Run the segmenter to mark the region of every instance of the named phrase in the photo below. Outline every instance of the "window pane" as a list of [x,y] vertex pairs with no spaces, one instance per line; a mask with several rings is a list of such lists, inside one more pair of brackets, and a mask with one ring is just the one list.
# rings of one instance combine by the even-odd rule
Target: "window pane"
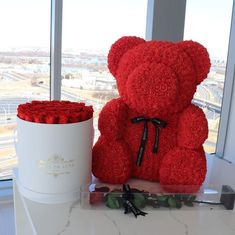
[[212,64],[210,72],[206,80],[204,80],[200,86],[198,86],[197,92],[194,97],[194,103],[202,107],[207,117],[209,126],[209,137],[204,146],[205,150],[210,153],[215,152],[220,117],[224,83],[229,36],[232,7],[233,0],[219,1],[221,0],[209,0],[205,1],[201,0],[188,0],[186,9],[185,32],[184,39],[187,40],[191,39],[199,42],[207,48],[210,55],[211,63]]
[[6,1],[0,1],[0,28],[1,32],[0,45],[0,179],[10,177],[12,168],[16,163],[14,144],[14,135],[16,124],[16,111],[18,104],[32,100],[49,99],[49,66],[50,44],[50,1],[46,0],[37,1],[37,0],[10,0]]
[[118,38],[128,35],[134,35],[144,38],[145,34],[147,7],[147,0],[121,0],[117,1],[101,0],[89,0],[85,1],[67,0],[63,4],[63,22],[62,75],[62,99],[80,101],[84,101],[93,105],[95,112],[94,119],[95,131],[95,142],[99,134],[97,127],[97,118],[100,111],[104,104],[111,99],[118,96],[115,80],[109,72],[107,66],[107,54],[110,47]]

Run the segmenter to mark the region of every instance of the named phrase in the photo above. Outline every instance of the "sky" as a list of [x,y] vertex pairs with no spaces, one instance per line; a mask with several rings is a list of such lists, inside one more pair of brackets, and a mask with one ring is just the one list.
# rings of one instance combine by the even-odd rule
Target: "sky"
[[[136,35],[144,38],[145,34],[147,7],[147,0],[64,0],[63,5],[63,29],[62,46],[64,51],[69,48],[75,50],[86,50],[107,51],[115,40],[124,35]],[[50,48],[50,0],[0,0],[0,50],[7,50],[10,48],[17,48],[40,47]],[[232,7],[232,0],[187,0],[185,27],[184,39],[191,39],[199,42],[207,47],[211,56],[226,59]]]
[[203,44],[207,48],[209,52],[211,57],[216,57],[226,59],[229,39],[230,26],[231,22],[232,6],[232,0],[187,0],[186,10],[184,39],[191,39],[199,42]]

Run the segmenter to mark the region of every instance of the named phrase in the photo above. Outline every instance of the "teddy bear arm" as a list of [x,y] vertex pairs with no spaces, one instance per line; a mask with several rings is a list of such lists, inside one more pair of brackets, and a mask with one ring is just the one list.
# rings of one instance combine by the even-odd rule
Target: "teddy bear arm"
[[192,149],[196,149],[200,148],[208,136],[208,125],[207,120],[204,113],[203,112],[200,108],[194,105],[191,105],[180,115],[179,120],[178,133],[177,140],[178,146],[181,147]]
[[99,116],[98,127],[100,131],[101,135],[102,135],[108,138],[116,139],[120,139],[124,130],[127,117],[127,107],[123,101],[119,98],[118,99],[114,99],[108,102],[103,108]]

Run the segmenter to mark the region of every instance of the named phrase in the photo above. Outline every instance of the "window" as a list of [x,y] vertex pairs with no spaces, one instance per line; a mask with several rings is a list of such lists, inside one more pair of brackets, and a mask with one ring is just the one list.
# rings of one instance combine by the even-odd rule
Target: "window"
[[[97,131],[97,120],[98,114],[103,105],[110,99],[118,95],[115,80],[108,71],[107,66],[107,53],[112,43],[120,37],[126,35],[136,35],[144,38],[146,21],[147,0],[124,0],[111,2],[107,0],[98,1],[92,0],[85,1],[67,0],[63,4],[63,36],[62,69],[62,91],[61,98],[67,100],[84,101],[93,105],[95,110],[95,126]],[[38,1],[22,0],[20,1],[14,0],[0,2],[0,28],[2,32],[0,50],[0,170],[0,179],[11,177],[12,172],[12,168],[16,163],[14,144],[14,133],[16,125],[16,111],[18,104],[32,100],[49,99],[50,95],[50,8],[51,1],[46,0]]]
[[105,103],[111,99],[118,96],[118,92],[116,88],[116,81],[109,72],[107,66],[107,53],[112,44],[119,38],[126,35],[134,35],[144,38],[146,25],[147,0],[121,0],[117,1],[101,0],[97,1],[93,0],[82,1],[70,0],[63,1],[63,10],[62,65],[62,99],[80,101],[84,101],[88,104],[92,104],[95,111],[94,117],[95,135],[95,142],[99,134],[97,128],[98,116],[99,112]]
[[[168,10],[163,8],[171,5],[164,1],[144,0],[121,0],[117,1],[101,0],[89,0],[85,1],[69,0],[51,0],[53,3],[63,3],[62,58],[61,85],[61,99],[77,101],[93,105],[95,112],[94,117],[95,135],[95,142],[99,135],[97,127],[98,117],[101,108],[111,99],[118,96],[118,93],[115,80],[109,72],[107,66],[107,56],[110,46],[119,38],[125,35],[133,35],[145,38],[147,11],[147,2],[151,3],[149,7],[160,3],[164,13]],[[31,100],[50,99],[50,93],[56,86],[60,87],[60,76],[52,77],[52,84],[50,88],[50,63],[60,68],[60,59],[50,62],[50,0],[44,0],[38,1],[34,0],[9,0],[0,2],[0,27],[1,31],[0,48],[0,179],[11,177],[11,169],[16,163],[14,144],[14,133],[16,125],[16,109],[19,104]],[[228,43],[233,0],[218,1],[187,0],[184,39],[192,39],[201,43],[207,47],[211,57],[212,67],[207,79],[199,86],[193,102],[203,108],[208,119],[210,132],[208,140],[205,145],[205,151],[210,152],[215,152],[222,102]],[[159,22],[152,13],[154,24],[148,27],[154,28]],[[62,9],[52,4],[52,8],[58,13]],[[183,19],[177,26],[183,27]],[[160,31],[165,32],[164,27],[160,27]],[[57,96],[60,96],[60,91],[57,89]],[[157,11],[154,6],[153,12]]]
[[49,89],[50,37],[50,1],[46,0],[37,1],[35,0],[9,0],[0,2],[0,27],[1,31],[0,48],[0,179],[11,177],[12,172],[12,168],[16,163],[14,143],[14,133],[16,125],[16,111],[18,104],[35,99],[49,99]]
[[204,146],[206,152],[211,153],[215,153],[220,118],[224,84],[229,36],[233,1],[231,0],[222,1],[216,0],[217,1],[210,0],[206,1],[200,0],[187,0],[186,10],[185,25],[184,39],[187,40],[191,39],[199,42],[207,48],[210,55],[211,63],[211,69],[206,80],[204,80],[198,88],[194,98],[194,103],[202,107],[208,120],[209,128],[209,137]]

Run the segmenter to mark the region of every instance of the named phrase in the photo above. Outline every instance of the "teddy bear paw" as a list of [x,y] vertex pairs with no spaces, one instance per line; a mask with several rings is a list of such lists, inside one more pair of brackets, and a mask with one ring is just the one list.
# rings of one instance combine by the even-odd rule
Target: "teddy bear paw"
[[126,182],[130,178],[131,174],[131,164],[130,151],[127,145],[124,141],[117,141],[119,140],[113,141],[107,140],[101,136],[93,148],[92,159],[92,171],[95,176],[104,182],[117,184],[121,184]]
[[166,154],[163,159],[161,164],[160,171],[160,182],[163,187],[164,188],[169,191],[176,192],[195,192],[199,189],[205,178],[206,172],[206,160],[205,155],[202,151],[198,151],[182,148],[177,147]]

